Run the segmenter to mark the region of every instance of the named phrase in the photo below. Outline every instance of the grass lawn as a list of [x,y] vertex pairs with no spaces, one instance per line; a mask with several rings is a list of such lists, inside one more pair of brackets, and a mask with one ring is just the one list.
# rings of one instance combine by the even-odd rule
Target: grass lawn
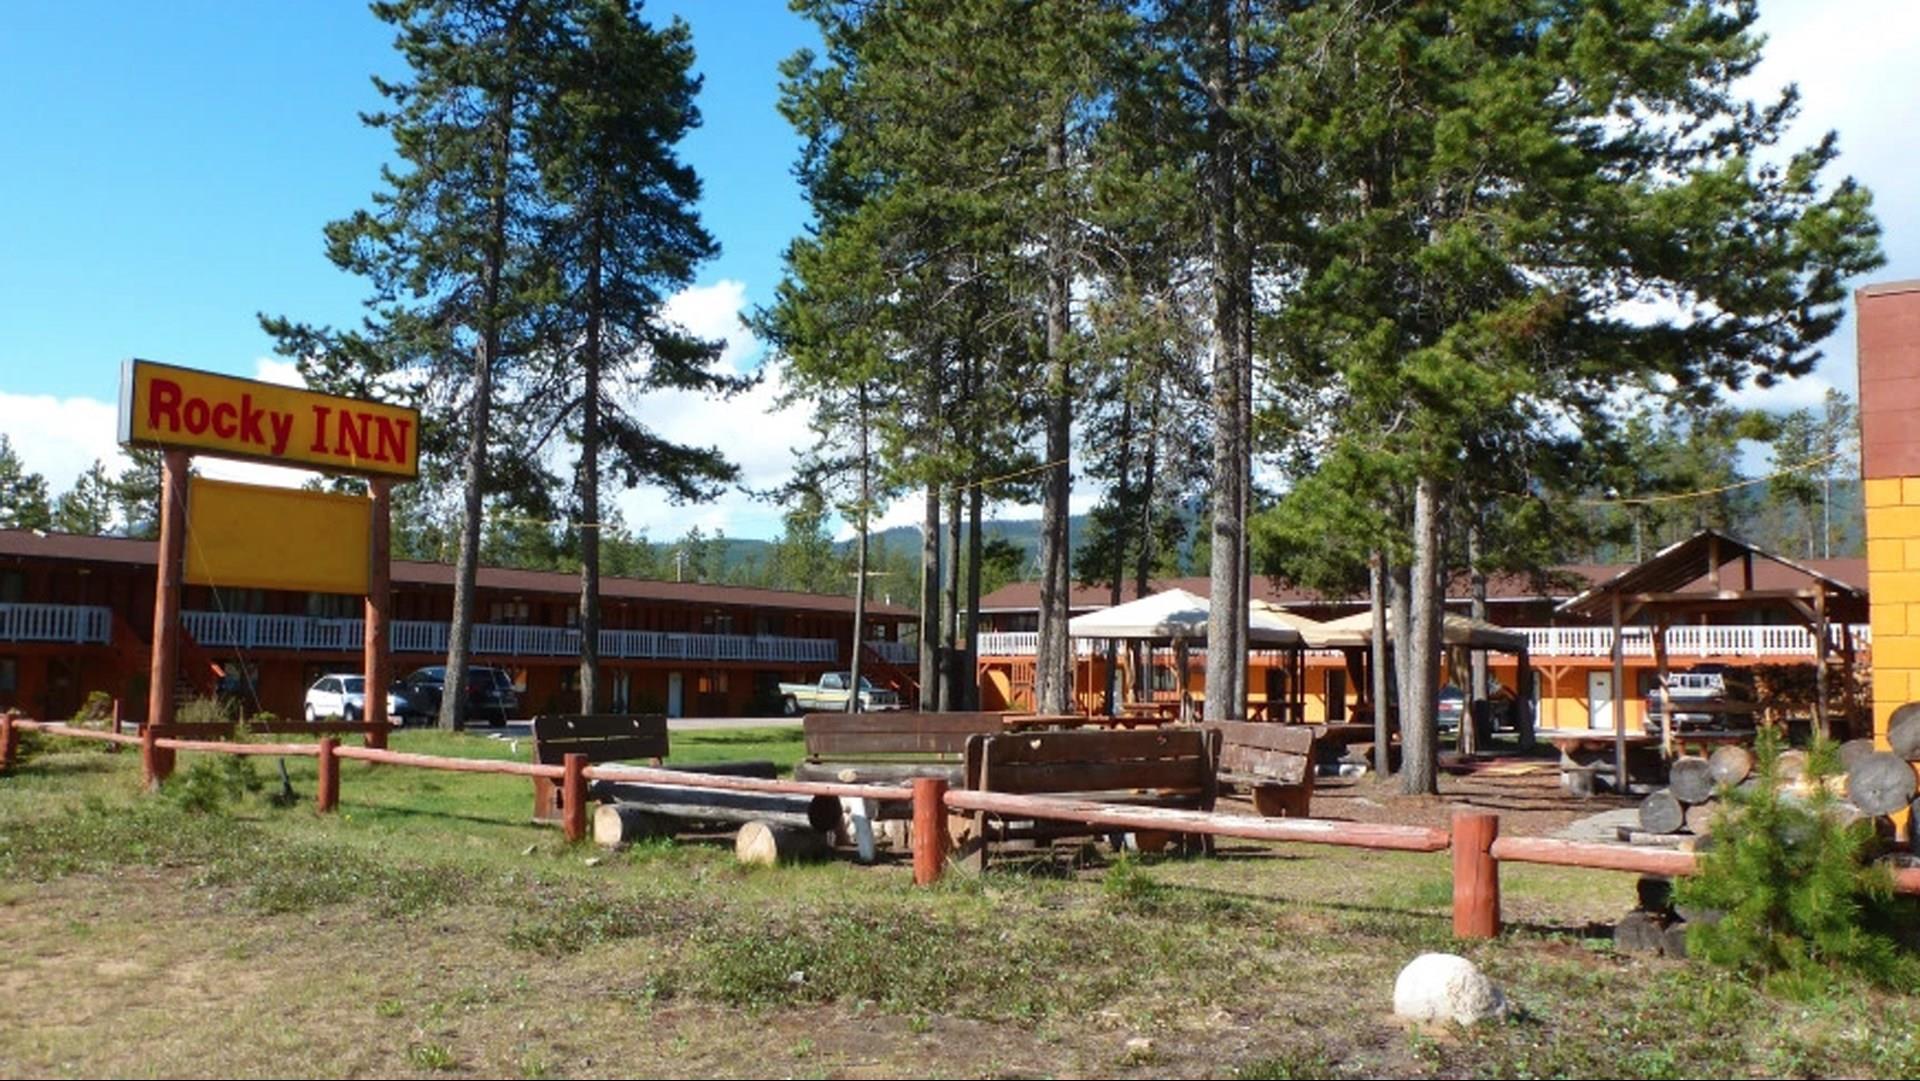
[[[275,808],[276,762],[254,760],[266,789],[213,814],[139,791],[137,754],[33,736],[24,762],[0,789],[0,1075],[975,1076],[1920,1076],[1920,1003],[1851,986],[1811,1003],[1777,1001],[1736,978],[1679,963],[1616,955],[1599,928],[1633,903],[1629,875],[1511,866],[1503,879],[1509,935],[1494,943],[1457,943],[1450,938],[1448,857],[1227,842],[1216,859],[1007,863],[983,878],[953,874],[936,890],[914,890],[903,861],[866,869],[845,861],[770,870],[737,867],[727,837],[654,844],[615,854],[565,846],[554,829],[530,825],[531,787],[525,780],[343,763],[341,814],[316,816],[312,760],[286,760],[298,803]],[[1389,1016],[1393,977],[1417,953],[1434,948],[1466,953],[1503,985],[1518,1008],[1510,1020],[1467,1030],[1409,1031]],[[799,757],[798,729],[674,733],[674,762]],[[398,732],[396,750],[525,759],[528,746],[477,736]],[[177,786],[196,762],[222,759],[182,754]]]

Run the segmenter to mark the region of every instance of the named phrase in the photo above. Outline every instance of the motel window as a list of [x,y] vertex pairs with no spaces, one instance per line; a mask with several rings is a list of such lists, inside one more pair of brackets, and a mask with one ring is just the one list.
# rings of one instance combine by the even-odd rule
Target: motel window
[[11,695],[17,692],[18,681],[17,676],[17,659],[10,657],[0,657],[0,695]]
[[531,615],[531,605],[523,600],[492,602],[489,606],[488,622],[497,624],[524,625],[529,623]]
[[0,603],[20,603],[24,596],[25,575],[22,571],[0,571]]
[[222,587],[211,587],[211,598],[214,610],[227,613],[258,614],[265,610],[265,595],[263,590]]
[[307,614],[314,618],[347,619],[362,614],[363,599],[357,596],[342,594],[320,593],[308,593],[306,605]]

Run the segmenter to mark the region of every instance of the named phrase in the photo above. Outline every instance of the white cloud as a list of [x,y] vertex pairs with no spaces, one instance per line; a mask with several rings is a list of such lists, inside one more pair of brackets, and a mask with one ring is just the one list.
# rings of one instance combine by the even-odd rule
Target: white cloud
[[1737,391],[1721,395],[1728,403],[1738,408],[1783,413],[1804,408],[1819,408],[1834,384],[1827,376],[1816,372],[1801,378],[1781,381],[1766,389],[1750,384]]
[[[688,445],[717,447],[741,470],[741,487],[756,491],[774,488],[791,478],[796,451],[811,442],[806,406],[777,407],[785,388],[778,368],[761,365],[763,348],[740,319],[747,306],[745,283],[731,279],[687,289],[667,301],[665,314],[698,336],[726,341],[718,365],[736,376],[760,372],[760,382],[728,400],[692,392],[666,391],[651,393],[630,404],[637,418],[665,439]],[[719,530],[736,537],[771,537],[779,534],[782,508],[731,489],[713,501],[676,507],[657,489],[645,487],[618,494],[616,502],[631,528],[644,529],[655,542],[676,538],[696,526],[709,535]]]
[[[117,474],[131,464],[118,442],[118,404],[84,396],[57,398],[47,395],[17,395],[0,390],[0,431],[6,434],[29,471],[41,473],[47,478],[50,494],[55,497],[68,490],[96,460],[103,462],[110,474]],[[205,455],[194,458],[195,470],[210,478],[297,488],[315,473]],[[305,385],[293,363],[264,357],[255,359],[255,379],[295,387]]]
[[117,442],[118,405],[87,397],[56,398],[48,395],[20,395],[0,391],[0,431],[5,433],[27,470],[45,475],[52,497],[65,492],[97,460],[102,461],[110,473],[119,473],[128,463]]

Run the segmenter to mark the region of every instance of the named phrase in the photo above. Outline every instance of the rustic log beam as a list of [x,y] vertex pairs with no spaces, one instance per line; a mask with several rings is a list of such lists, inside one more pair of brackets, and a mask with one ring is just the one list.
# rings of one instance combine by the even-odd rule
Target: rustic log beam
[[730,789],[599,781],[592,785],[590,797],[628,805],[665,817],[692,822],[741,823],[756,821],[807,827],[819,831],[831,831],[840,819],[840,800],[831,796],[749,792]]

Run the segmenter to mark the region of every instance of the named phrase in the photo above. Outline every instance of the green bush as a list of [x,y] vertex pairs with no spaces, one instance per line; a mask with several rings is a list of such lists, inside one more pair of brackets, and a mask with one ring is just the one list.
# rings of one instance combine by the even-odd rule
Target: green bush
[[261,792],[265,783],[249,758],[239,755],[219,754],[197,760],[185,771],[168,780],[163,789],[164,793],[184,810],[202,814],[218,813],[249,795]]
[[1870,820],[1850,820],[1824,782],[1839,772],[1837,750],[1829,740],[1817,741],[1810,752],[1805,784],[1784,791],[1779,784],[1780,737],[1772,729],[1763,729],[1757,738],[1755,783],[1723,791],[1711,831],[1712,845],[1702,855],[1698,873],[1678,884],[1675,897],[1682,906],[1719,912],[1718,920],[1695,920],[1688,932],[1689,952],[1763,980],[1769,989],[1798,998],[1814,997],[1832,987],[1838,977],[1852,976],[1897,989],[1920,987],[1915,959],[1891,933],[1911,907],[1893,896],[1891,874],[1873,860],[1874,830]]

